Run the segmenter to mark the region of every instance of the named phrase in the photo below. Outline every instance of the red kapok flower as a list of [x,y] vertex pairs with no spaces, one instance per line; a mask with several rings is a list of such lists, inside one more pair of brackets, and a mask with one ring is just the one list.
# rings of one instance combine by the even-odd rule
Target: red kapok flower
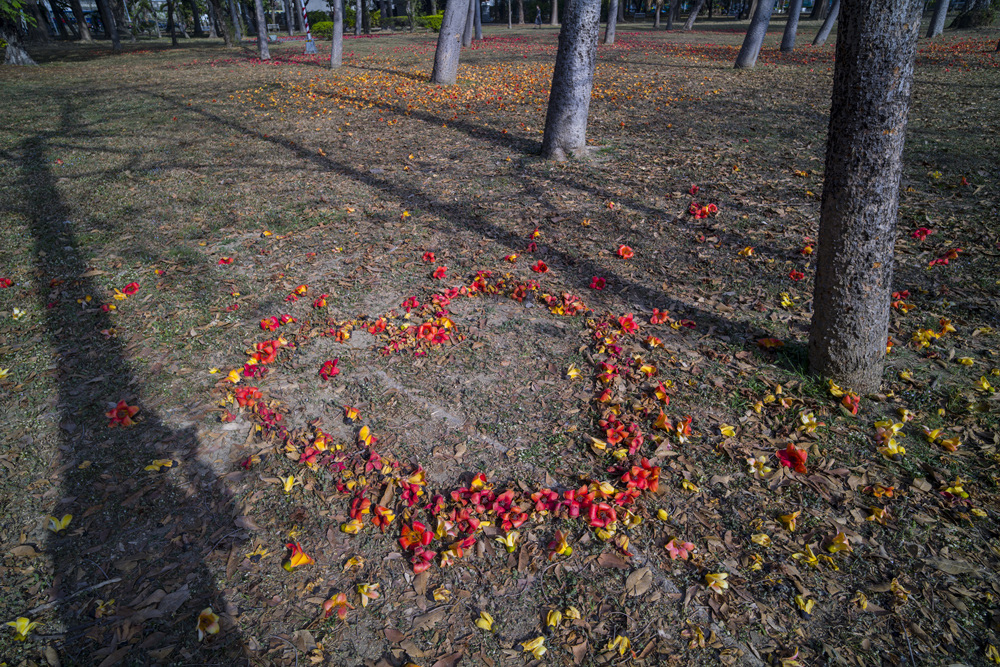
[[445,278],[446,274],[447,268],[446,266],[440,266],[433,272],[432,277],[436,279],[441,279]]
[[235,258],[231,257],[223,257],[219,259],[218,264],[221,265],[229,265],[233,263]]
[[549,268],[543,260],[539,260],[536,264],[531,267],[531,270],[538,273],[543,273],[548,272]]
[[776,454],[782,466],[791,468],[802,474],[806,474],[807,470],[805,464],[807,457],[807,452],[796,448],[793,443],[790,443],[785,450],[778,450]]
[[284,569],[290,572],[300,566],[314,563],[314,559],[304,553],[300,543],[296,542],[285,544],[290,551],[290,555],[283,564]]
[[911,235],[913,238],[919,241],[923,241],[930,235],[934,233],[933,230],[926,227],[918,227]]
[[13,285],[13,281],[9,278],[0,278],[0,288],[5,289],[10,287]]
[[689,194],[693,196],[697,195],[700,189],[698,185],[694,184],[692,184],[689,190]]
[[140,285],[136,282],[129,282],[122,290],[122,292],[129,296],[131,296],[137,293],[140,287]]
[[634,255],[634,251],[630,246],[624,245],[620,245],[617,251],[617,253],[621,258],[626,259],[631,259]]
[[328,380],[338,375],[340,371],[337,367],[339,360],[339,358],[331,360],[328,360],[323,363],[319,371],[319,374],[323,380]]
[[794,269],[788,274],[791,280],[795,281],[799,281],[805,278],[805,274],[804,273]]
[[430,251],[426,251],[423,256],[423,262],[433,263],[435,260],[435,254]]
[[603,290],[606,285],[606,278],[598,277],[594,276],[591,281],[590,286],[591,289],[599,290]]
[[110,429],[116,426],[126,427],[134,424],[132,417],[136,415],[139,411],[139,406],[128,406],[125,400],[120,400],[115,408],[105,413],[110,421],[108,425]]

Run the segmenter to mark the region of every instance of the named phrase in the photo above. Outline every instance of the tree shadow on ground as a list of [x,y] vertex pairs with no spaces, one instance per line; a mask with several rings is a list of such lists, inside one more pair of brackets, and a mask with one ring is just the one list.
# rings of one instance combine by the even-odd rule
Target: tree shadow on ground
[[[124,345],[114,334],[113,316],[97,306],[105,289],[97,285],[82,255],[71,223],[74,214],[62,200],[49,166],[53,142],[67,140],[81,124],[69,104],[64,104],[61,128],[27,137],[15,151],[22,200],[12,213],[25,216],[31,228],[38,297],[44,310],[47,333],[58,361],[55,376],[59,389],[54,401],[60,425],[55,466],[60,486],[55,516],[74,515],[67,531],[49,534],[45,552],[53,561],[48,601],[28,614],[43,622],[43,637],[61,649],[63,664],[148,664],[164,660],[221,665],[249,664],[234,618],[239,612],[215,586],[220,566],[210,567],[207,560],[218,559],[224,572],[225,555],[235,553],[246,534],[234,527],[232,501],[220,477],[205,461],[218,456],[201,442],[193,424],[171,425],[144,401],[145,390],[131,368]],[[222,633],[200,645],[195,638],[199,612],[209,605],[222,616]],[[105,412],[120,399],[139,409],[134,426],[110,429]],[[146,469],[155,460],[176,461],[176,465],[156,471]]]

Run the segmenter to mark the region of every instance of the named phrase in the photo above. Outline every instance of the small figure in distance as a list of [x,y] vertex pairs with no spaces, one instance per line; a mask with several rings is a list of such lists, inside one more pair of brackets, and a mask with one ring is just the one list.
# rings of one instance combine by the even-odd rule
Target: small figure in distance
[[536,28],[540,28],[542,23],[541,11],[540,7],[536,7],[536,13],[535,24]]

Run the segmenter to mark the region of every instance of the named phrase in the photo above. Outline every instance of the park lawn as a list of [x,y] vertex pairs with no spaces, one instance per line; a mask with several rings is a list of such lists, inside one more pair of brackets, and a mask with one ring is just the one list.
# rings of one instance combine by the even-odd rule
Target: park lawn
[[[615,47],[601,47],[588,135],[599,149],[590,160],[557,164],[538,159],[557,31],[487,27],[486,40],[466,52],[453,90],[427,85],[436,36],[427,32],[345,40],[345,68],[333,73],[295,42],[274,46],[271,63],[259,63],[253,49],[143,41],[115,59],[101,46],[52,48],[39,68],[0,71],[9,101],[0,112],[0,275],[13,283],[0,291],[0,466],[0,621],[24,616],[39,623],[23,643],[0,633],[0,660],[74,664],[456,664],[522,665],[533,660],[520,644],[544,635],[545,664],[755,664],[983,663],[998,640],[998,317],[1000,61],[990,32],[957,34],[920,46],[901,191],[894,314],[883,393],[861,397],[857,416],[807,371],[806,351],[834,45],[779,55],[772,34],[754,71],[731,70],[742,35],[733,22],[715,21],[688,35],[622,24]],[[459,537],[436,539],[433,566],[419,576],[398,541],[402,523],[436,526],[435,495],[451,510],[481,472],[498,495],[510,488],[527,517],[509,554],[496,510],[463,556],[442,568],[440,553]],[[566,492],[602,482],[642,491],[607,538],[565,511],[532,512],[535,490]],[[636,424],[645,435],[636,452],[660,473],[656,491],[630,485],[606,435],[611,411]],[[198,616],[208,606],[221,616],[221,632],[198,642]],[[139,408],[134,425],[110,427],[107,413],[120,401]],[[880,452],[875,423],[884,420],[905,452]],[[281,337],[275,359],[244,367],[258,344]],[[316,561],[287,572],[280,565],[294,542]],[[802,473],[780,464],[790,445],[807,454]],[[448,334],[414,347],[413,331],[425,323]],[[378,503],[397,515],[384,533],[370,523]],[[351,607],[324,619],[323,604],[340,593]],[[550,554],[556,530],[567,537],[573,554]],[[378,583],[380,595],[363,607],[358,585]],[[728,589],[712,592],[705,575],[728,574]],[[669,548],[693,542],[691,558],[672,559]],[[549,611],[581,613],[548,628]],[[481,611],[496,619],[491,633],[475,626]],[[610,370],[599,363],[619,347],[622,359]],[[755,474],[746,460],[760,457],[771,472]],[[323,379],[319,369],[336,358],[339,373]],[[74,515],[58,534],[47,521]],[[352,511],[365,527],[349,535]],[[803,21],[802,42],[819,27]],[[267,319],[292,317],[269,332]]]

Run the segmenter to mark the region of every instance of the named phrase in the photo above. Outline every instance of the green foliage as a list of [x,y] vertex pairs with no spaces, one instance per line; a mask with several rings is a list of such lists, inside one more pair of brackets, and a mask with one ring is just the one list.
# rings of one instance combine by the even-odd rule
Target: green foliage
[[331,16],[328,12],[322,11],[308,11],[307,14],[308,21],[311,27],[323,22],[331,22]]
[[332,36],[334,24],[330,21],[321,21],[311,26],[311,32],[314,37],[325,39],[332,39]]
[[441,13],[417,17],[417,22],[424,27],[428,28],[435,32],[440,32],[443,18],[443,12]]
[[356,19],[356,12],[352,7],[348,7],[344,13],[344,29],[346,30],[354,28]]
[[4,18],[16,23],[24,20],[27,25],[34,26],[36,22],[33,16],[24,10],[25,3],[21,0],[0,0],[0,18]]

